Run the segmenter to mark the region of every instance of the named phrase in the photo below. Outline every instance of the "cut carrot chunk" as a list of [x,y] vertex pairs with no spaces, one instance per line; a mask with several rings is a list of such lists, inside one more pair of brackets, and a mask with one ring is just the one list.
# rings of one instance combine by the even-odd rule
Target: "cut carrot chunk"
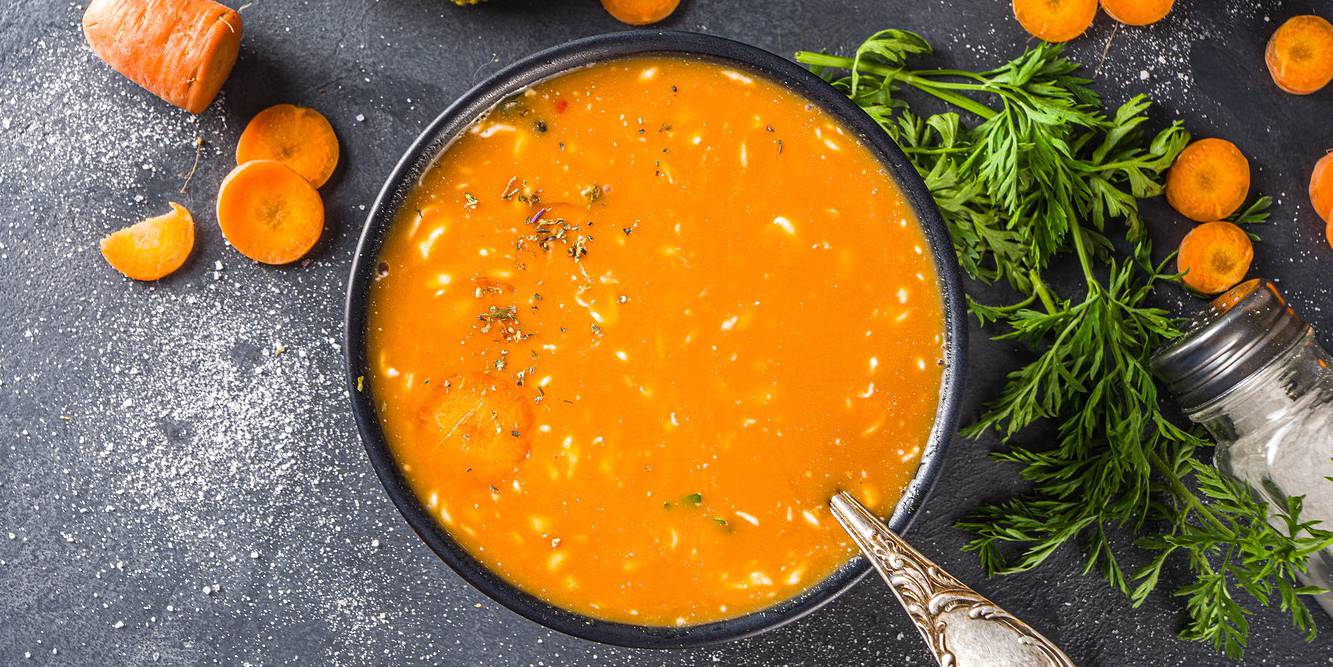
[[1309,186],[1309,195],[1311,203],[1315,211],[1325,222],[1333,224],[1333,152],[1329,152],[1318,161],[1312,173]]
[[1202,295],[1214,295],[1223,292],[1239,283],[1246,275],[1253,259],[1253,246],[1249,237],[1240,227],[1228,221],[1215,221],[1199,225],[1189,232],[1181,242],[1177,262],[1177,270],[1184,274],[1182,280],[1188,288]]
[[1102,9],[1113,19],[1123,24],[1135,26],[1143,26],[1155,23],[1166,17],[1173,8],[1174,0],[1101,0]]
[[259,160],[272,160],[281,162],[305,177],[315,188],[321,187],[333,173],[339,161],[339,142],[329,121],[316,110],[289,104],[279,104],[265,109],[251,119],[242,134],[237,145],[236,158],[238,164]]
[[658,22],[670,16],[680,4],[680,0],[602,0],[602,4],[605,10],[618,20],[624,23],[632,25],[645,25]]
[[324,221],[323,204],[318,193],[310,183],[298,173],[278,161],[258,160],[245,163],[233,169],[221,184],[217,201],[217,218],[224,236],[243,255],[265,264],[286,264],[301,258],[315,245],[322,233]]
[[1326,226],[1325,232],[1327,241],[1332,249],[1333,247],[1333,221],[1330,221]]
[[1275,83],[1286,92],[1300,95],[1311,94],[1325,87],[1333,78],[1333,24],[1319,16],[1305,15],[1292,17],[1276,30],[1268,42],[1265,53],[1265,61]]
[[193,219],[189,211],[179,204],[171,202],[172,211],[163,215],[147,219],[102,238],[100,245],[102,255],[111,266],[129,278],[145,281],[158,280],[176,271],[186,262],[194,246],[195,232]]
[[1250,187],[1250,167],[1247,159],[1233,143],[1219,138],[1206,138],[1192,143],[1181,152],[1168,173],[1165,188],[1166,200],[1182,215],[1199,222],[1222,219],[1231,215],[1242,205]]
[[531,438],[530,429],[534,420],[531,406],[517,390],[510,379],[478,373],[454,376],[434,384],[421,409],[422,435],[426,442],[433,442],[435,448],[448,464],[455,464],[480,481],[493,484],[507,479],[528,456]]
[[115,70],[162,99],[195,114],[201,113],[216,96],[236,62],[242,34],[242,20],[237,12],[212,0],[92,0],[81,19],[85,36],[94,53]]
[[1050,42],[1065,42],[1073,39],[1084,33],[1091,25],[1095,17],[1098,4],[1096,0],[1013,0],[1013,11],[1016,18],[1025,30],[1037,38]]

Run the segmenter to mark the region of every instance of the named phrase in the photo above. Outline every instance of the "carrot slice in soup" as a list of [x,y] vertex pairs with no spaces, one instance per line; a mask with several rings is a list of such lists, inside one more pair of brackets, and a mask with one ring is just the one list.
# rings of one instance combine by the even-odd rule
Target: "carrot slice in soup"
[[1015,17],[1026,31],[1037,38],[1050,42],[1065,42],[1073,39],[1084,33],[1092,24],[1098,5],[1096,0],[1013,0],[1013,10]]
[[1300,95],[1311,94],[1325,87],[1333,78],[1333,24],[1319,16],[1305,15],[1292,17],[1276,30],[1268,42],[1265,53],[1265,61],[1275,83],[1286,92]]
[[1166,198],[1173,208],[1190,219],[1201,222],[1225,218],[1233,213],[1242,205],[1250,187],[1250,167],[1247,159],[1233,143],[1219,138],[1206,138],[1192,143],[1181,152],[1168,172],[1165,188]]
[[222,182],[217,201],[217,218],[224,236],[243,255],[265,264],[286,264],[301,258],[312,248],[321,236],[324,220],[323,204],[318,193],[306,179],[282,163],[266,160],[256,160],[237,166]]
[[192,113],[201,113],[214,99],[236,62],[242,34],[242,20],[237,12],[212,0],[92,0],[84,14],[82,24],[86,38],[94,53],[114,69],[157,96]]
[[171,202],[172,211],[163,215],[147,219],[128,227],[112,233],[101,240],[100,247],[102,255],[111,266],[124,275],[133,279],[145,281],[157,280],[171,274],[182,266],[188,258],[194,246],[195,234],[194,223],[190,212],[179,204]]
[[423,441],[431,443],[447,465],[456,465],[483,483],[498,483],[508,478],[528,456],[531,436],[529,432],[534,420],[532,407],[513,386],[512,379],[476,373],[454,376],[434,384],[419,412]]
[[658,22],[670,16],[680,4],[680,0],[602,0],[602,4],[605,10],[618,20],[624,23],[632,25],[645,25]]
[[1333,224],[1333,152],[1330,152],[1318,161],[1312,173],[1309,186],[1309,195],[1312,206],[1317,214],[1327,223]]
[[1197,226],[1187,234],[1181,243],[1177,260],[1177,271],[1184,273],[1182,280],[1189,289],[1204,295],[1214,295],[1223,292],[1239,283],[1246,275],[1253,259],[1253,246],[1247,234],[1235,224],[1225,221],[1214,221]]
[[1143,26],[1155,23],[1166,17],[1173,8],[1174,0],[1101,0],[1102,9],[1113,19],[1123,24],[1135,26]]
[[278,104],[262,111],[249,121],[239,140],[236,152],[237,163],[242,164],[255,160],[272,160],[281,162],[302,175],[316,188],[321,187],[333,173],[338,163],[340,151],[337,137],[329,121],[316,110],[289,104]]

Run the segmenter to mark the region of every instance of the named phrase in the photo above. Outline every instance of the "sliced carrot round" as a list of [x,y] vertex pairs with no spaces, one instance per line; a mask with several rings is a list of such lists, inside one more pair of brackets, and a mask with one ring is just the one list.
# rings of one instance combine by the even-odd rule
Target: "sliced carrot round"
[[1311,94],[1325,87],[1333,78],[1333,24],[1319,16],[1305,15],[1293,17],[1281,25],[1274,33],[1268,42],[1265,53],[1265,61],[1275,83],[1286,92],[1300,95]]
[[1227,221],[1215,221],[1198,225],[1185,236],[1180,245],[1177,261],[1177,270],[1184,274],[1182,280],[1189,289],[1204,295],[1214,295],[1223,292],[1239,283],[1246,275],[1253,259],[1253,246],[1249,237],[1239,226]]
[[316,110],[289,104],[278,104],[262,111],[249,121],[239,140],[236,152],[237,163],[242,164],[256,160],[271,160],[281,162],[305,177],[315,188],[321,187],[333,173],[338,163],[340,153],[338,139],[329,121]]
[[1224,139],[1206,138],[1192,143],[1181,152],[1168,172],[1165,188],[1166,198],[1173,208],[1186,217],[1201,222],[1226,218],[1236,211],[1242,205],[1250,187],[1250,167],[1247,159],[1234,144]]
[[618,20],[624,23],[632,25],[645,25],[658,22],[670,16],[680,4],[680,0],[602,0],[602,4],[605,10]]
[[1325,235],[1330,247],[1333,247],[1333,221],[1326,224]]
[[1329,152],[1318,161],[1312,173],[1309,186],[1309,195],[1312,206],[1317,214],[1327,223],[1333,224],[1333,152]]
[[1013,0],[1013,11],[1016,18],[1025,30],[1035,37],[1050,42],[1065,42],[1073,39],[1084,33],[1092,24],[1098,5],[1097,0]]
[[464,472],[485,483],[498,483],[510,477],[528,456],[534,418],[531,406],[514,386],[512,379],[488,374],[477,373],[455,375],[440,382],[433,382],[420,409],[422,437],[433,444],[443,461],[457,466]]
[[286,264],[301,258],[315,245],[322,233],[324,221],[323,205],[319,194],[305,178],[280,162],[265,160],[257,160],[242,164],[232,170],[222,183],[217,200],[217,218],[224,236],[243,255],[266,264]]
[[1173,8],[1174,0],[1101,0],[1102,9],[1113,19],[1120,23],[1135,26],[1143,26],[1152,24],[1165,18]]
[[174,272],[182,266],[188,258],[194,246],[195,232],[193,219],[188,210],[178,203],[171,202],[171,211],[160,216],[146,219],[129,227],[114,232],[101,240],[100,247],[102,255],[111,266],[129,278],[146,281],[158,280]]

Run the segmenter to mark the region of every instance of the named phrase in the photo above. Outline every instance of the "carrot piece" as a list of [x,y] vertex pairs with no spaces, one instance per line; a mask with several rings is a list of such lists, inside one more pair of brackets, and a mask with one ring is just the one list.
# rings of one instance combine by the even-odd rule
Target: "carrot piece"
[[281,162],[301,174],[316,188],[321,187],[333,173],[339,160],[339,142],[329,121],[316,110],[289,104],[278,104],[265,109],[251,119],[240,137],[236,151],[237,164],[258,160],[273,160]]
[[1177,270],[1184,274],[1182,280],[1188,288],[1202,295],[1215,295],[1233,287],[1241,281],[1248,271],[1253,259],[1253,247],[1249,237],[1239,226],[1227,221],[1214,221],[1199,225],[1190,231],[1181,242],[1177,259]]
[[1065,42],[1073,39],[1084,33],[1092,24],[1098,5],[1097,0],[1013,0],[1012,6],[1015,17],[1025,30],[1037,38],[1050,42]]
[[215,97],[230,73],[237,58],[242,34],[242,20],[237,12],[212,0],[92,0],[82,19],[83,31],[92,50],[111,67],[155,95],[196,115],[204,111]]
[[1329,152],[1318,161],[1312,173],[1309,186],[1309,195],[1311,203],[1317,214],[1327,223],[1333,224],[1333,152]]
[[217,218],[224,236],[243,255],[266,264],[286,264],[301,258],[312,248],[321,236],[324,222],[323,204],[319,194],[304,177],[278,161],[255,160],[235,167],[222,182],[217,199]]
[[602,0],[602,4],[605,10],[618,20],[624,23],[632,25],[645,25],[658,22],[670,16],[679,6],[681,0]]
[[1323,88],[1333,79],[1333,24],[1319,16],[1303,15],[1290,18],[1275,31],[1268,42],[1265,53],[1265,62],[1276,85],[1286,92],[1301,95],[1311,94]]
[[1333,221],[1330,221],[1326,226],[1325,230],[1326,238],[1330,246],[1333,247]]
[[112,233],[101,240],[100,247],[102,255],[111,266],[124,275],[135,280],[152,281],[165,277],[180,268],[188,258],[194,246],[195,232],[193,219],[189,211],[179,204],[172,201],[171,211],[163,215],[146,219],[131,226]]
[[1118,22],[1126,25],[1139,26],[1149,25],[1161,20],[1167,16],[1173,8],[1174,0],[1101,0],[1101,5],[1106,14]]
[[498,483],[511,475],[529,455],[532,425],[534,418],[531,406],[515,388],[512,379],[477,373],[454,376],[433,384],[419,412],[424,440],[431,442],[445,460],[485,483]]
[[1233,143],[1219,138],[1207,138],[1190,143],[1179,155],[1167,175],[1165,190],[1167,200],[1179,213],[1195,221],[1204,222],[1228,217],[1242,205],[1250,187],[1250,167],[1247,159]]

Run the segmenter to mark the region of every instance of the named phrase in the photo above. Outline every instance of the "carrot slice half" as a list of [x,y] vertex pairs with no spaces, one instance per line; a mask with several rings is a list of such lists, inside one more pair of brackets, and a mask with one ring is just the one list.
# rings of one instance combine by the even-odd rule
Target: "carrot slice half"
[[1025,30],[1035,37],[1050,42],[1065,42],[1073,39],[1084,33],[1091,25],[1095,17],[1098,5],[1097,0],[1013,0],[1012,6],[1015,17]]
[[1246,275],[1253,259],[1253,246],[1249,237],[1240,227],[1228,221],[1213,221],[1197,226],[1186,235],[1180,244],[1177,262],[1177,271],[1184,273],[1182,280],[1189,289],[1204,295],[1214,295],[1223,292],[1239,283]]
[[1288,93],[1303,95],[1314,93],[1326,86],[1333,78],[1333,24],[1319,16],[1305,15],[1293,17],[1282,24],[1274,33],[1268,42],[1265,52],[1265,62],[1276,85]]
[[135,280],[148,281],[158,280],[178,270],[187,260],[194,246],[195,232],[193,219],[188,210],[178,203],[171,202],[171,211],[160,216],[146,219],[131,226],[112,233],[101,240],[100,247],[102,255],[111,266],[124,275]]
[[1329,152],[1318,161],[1312,173],[1309,186],[1309,195],[1311,203],[1316,212],[1326,223],[1333,224],[1333,152]]
[[281,162],[302,175],[316,188],[321,187],[333,173],[339,161],[339,142],[329,121],[317,110],[288,104],[278,104],[265,109],[250,120],[242,134],[237,145],[236,158],[238,164],[259,160],[271,160]]
[[1248,160],[1234,144],[1224,139],[1208,138],[1192,142],[1181,152],[1168,172],[1164,193],[1171,206],[1184,216],[1199,222],[1223,219],[1235,212],[1242,205],[1250,187],[1250,169]]
[[1173,8],[1174,0],[1101,0],[1102,9],[1113,19],[1122,24],[1134,26],[1145,26],[1158,22],[1167,16]]
[[305,178],[280,162],[264,160],[246,162],[233,169],[221,184],[217,201],[217,214],[219,225],[226,239],[242,254],[259,262],[276,265],[289,263],[300,259],[315,245],[322,233],[324,222],[323,204],[319,194]]
[[624,23],[632,25],[645,25],[659,22],[670,16],[679,6],[681,0],[602,0],[602,4],[605,10],[618,20]]
[[529,454],[531,436],[530,429],[534,421],[531,405],[514,387],[511,379],[480,373],[456,375],[433,384],[419,412],[422,428],[422,437],[433,444],[443,463],[454,465],[481,482],[491,484],[503,481],[512,475]]

